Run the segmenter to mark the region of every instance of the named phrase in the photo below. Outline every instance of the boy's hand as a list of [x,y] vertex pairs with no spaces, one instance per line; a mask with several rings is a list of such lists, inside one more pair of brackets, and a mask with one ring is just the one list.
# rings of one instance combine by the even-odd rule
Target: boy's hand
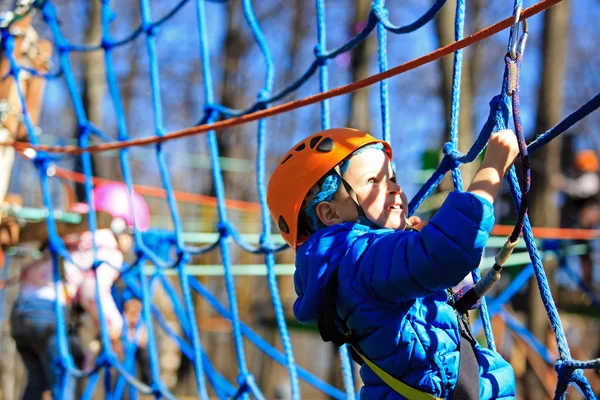
[[495,168],[502,172],[502,176],[506,173],[519,153],[519,149],[516,136],[513,131],[508,129],[496,132],[491,135],[488,144],[487,150],[481,168],[490,167]]
[[407,229],[411,229],[421,230],[427,223],[427,221],[422,221],[420,217],[416,216],[412,216],[408,218],[406,230]]
[[474,177],[469,187],[468,192],[475,194],[493,203],[498,191],[502,179],[514,161],[519,152],[518,143],[515,134],[510,130],[504,130],[493,133],[490,137],[485,157],[482,163]]

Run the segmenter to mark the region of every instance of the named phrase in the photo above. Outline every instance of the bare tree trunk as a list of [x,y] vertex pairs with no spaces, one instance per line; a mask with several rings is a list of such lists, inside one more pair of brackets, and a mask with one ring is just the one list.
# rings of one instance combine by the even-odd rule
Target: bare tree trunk
[[[472,97],[474,97],[477,89],[479,86],[476,84],[479,80],[481,71],[482,57],[481,51],[482,43],[478,42],[468,46],[469,52],[470,50],[468,65],[469,69],[465,70],[470,77]],[[469,31],[477,32],[483,28],[483,22],[481,16],[481,11],[483,7],[483,3],[482,0],[470,0],[467,5],[467,13],[471,15],[467,20],[471,22]]]
[[[101,102],[104,96],[106,87],[105,78],[104,53],[102,51],[84,52],[83,64],[84,66],[84,76],[83,99],[89,121],[97,125],[101,124]],[[88,23],[85,35],[86,43],[91,44],[95,44],[99,43],[102,35],[101,12],[101,4],[98,2],[89,2]]]
[[[102,121],[101,114],[101,103],[105,93],[105,81],[104,52],[100,51],[83,53],[83,102],[88,120],[95,125],[100,126]],[[96,44],[100,42],[102,30],[101,19],[101,3],[93,1],[89,3],[88,16],[88,23],[85,35],[86,44]],[[80,202],[86,198],[82,184],[76,183],[75,188],[76,197]],[[99,175],[106,176],[105,171],[99,172],[96,167],[104,164],[97,162],[97,156],[92,155],[92,170],[95,175],[98,171]],[[81,157],[77,157],[75,168],[76,172],[82,172]],[[114,163],[103,163],[113,169]]]
[[[463,153],[467,151],[473,142],[474,136],[473,132],[472,109],[473,87],[471,61],[467,54],[463,53],[460,95],[460,111],[458,135],[459,137],[459,150]],[[456,0],[450,0],[442,8],[435,20],[440,46],[446,45],[455,41],[455,20]],[[444,100],[444,107],[446,119],[445,137],[445,141],[449,141],[450,137],[450,122],[453,66],[454,56],[445,56],[438,64],[441,70],[442,82],[441,93]],[[476,162],[465,164],[460,167],[462,173],[464,184],[468,185],[472,178],[477,167]],[[447,190],[451,190],[449,181],[443,183],[443,185]],[[473,49],[473,57],[476,57],[476,49]],[[473,10],[478,11],[476,6]]]
[[[369,103],[370,88],[365,88],[351,93],[350,98],[350,113],[348,117],[348,126],[368,132],[371,132],[371,119]],[[351,52],[351,81],[356,81],[368,77],[369,73],[369,63],[375,51],[375,39],[371,37],[364,41]],[[367,0],[356,0],[350,10],[354,11],[351,21],[350,32],[352,37],[359,32],[365,24],[367,20],[371,6],[371,1]]]
[[[569,4],[567,0],[546,11],[544,18],[543,47],[543,54],[541,64],[542,76],[538,101],[536,127],[535,132],[541,134],[561,120],[564,94],[562,84],[565,73],[566,41],[568,33],[569,11]],[[553,200],[553,194],[550,184],[551,177],[560,173],[561,137],[559,136],[534,154],[531,161],[532,169],[532,185],[529,200],[529,215],[534,226],[559,227],[560,211],[557,205]],[[536,281],[531,280],[529,294],[529,309],[528,328],[540,341],[544,342],[548,328],[548,318],[542,303]],[[526,376],[526,393],[533,399],[542,391],[542,385],[535,376],[529,372]],[[546,270],[549,281],[553,282],[552,271]]]

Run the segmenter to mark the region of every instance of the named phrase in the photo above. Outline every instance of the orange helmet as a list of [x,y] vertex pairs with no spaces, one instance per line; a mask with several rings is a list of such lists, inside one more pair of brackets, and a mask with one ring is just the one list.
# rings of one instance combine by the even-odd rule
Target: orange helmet
[[578,169],[582,171],[589,172],[594,172],[598,171],[598,158],[594,150],[588,149],[578,152],[575,157],[575,164]]
[[304,199],[311,188],[323,177],[337,165],[360,148],[370,144],[382,143],[389,158],[392,159],[392,150],[388,143],[359,130],[348,128],[335,128],[322,131],[312,135],[298,143],[280,160],[272,175],[267,188],[267,201],[272,217],[276,221],[285,241],[295,249],[309,237],[299,235],[298,228],[298,220]]

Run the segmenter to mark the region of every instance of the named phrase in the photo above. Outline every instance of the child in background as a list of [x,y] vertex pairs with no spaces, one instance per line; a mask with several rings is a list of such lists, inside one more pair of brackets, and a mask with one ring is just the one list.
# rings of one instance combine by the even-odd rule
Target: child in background
[[431,221],[420,232],[410,228],[417,220],[408,217],[408,200],[397,182],[390,145],[363,132],[347,128],[336,128],[317,133],[295,145],[279,162],[269,182],[267,200],[271,213],[287,243],[296,250],[295,286],[298,297],[294,305],[294,315],[302,323],[318,323],[322,337],[337,344],[351,343],[363,362],[361,376],[365,385],[361,390],[361,399],[402,399],[425,395],[458,399],[511,399],[515,397],[515,383],[512,368],[498,353],[480,347],[470,334],[468,321],[452,307],[452,297],[446,289],[456,285],[471,271],[477,268],[494,222],[493,202],[503,177],[518,153],[517,141],[511,130],[492,133],[484,160],[466,192],[452,192]]
[[[28,373],[27,385],[23,396],[24,400],[40,399],[43,391],[50,390],[54,399],[73,399],[75,387],[73,378],[69,377],[65,390],[61,391],[60,370],[57,366],[60,356],[56,332],[56,315],[54,306],[57,291],[59,295],[58,301],[65,313],[65,320],[69,321],[70,307],[77,305],[82,307],[98,327],[98,311],[95,293],[96,278],[90,268],[93,261],[91,232],[86,232],[80,235],[71,235],[64,240],[73,261],[79,266],[89,269],[83,271],[69,262],[64,262],[64,278],[55,289],[53,278],[51,256],[48,251],[44,251],[42,258],[25,267],[21,275],[21,286],[10,316],[11,332]],[[103,264],[97,268],[97,275],[100,288],[100,303],[107,322],[110,338],[117,344],[120,337],[123,322],[110,293],[110,287],[120,274],[113,266],[120,268],[122,264],[122,255],[117,246],[117,242],[111,230],[104,229],[96,231],[97,259],[111,265]],[[72,353],[77,365],[83,364],[83,351],[76,332],[70,331],[68,335]]]
[[[561,214],[561,223],[562,227],[578,229],[596,229],[600,224],[600,173],[598,157],[595,151],[591,149],[585,149],[577,152],[574,158],[572,176],[555,175],[551,181],[553,186],[564,194],[565,200]],[[596,267],[594,263],[594,252],[598,252],[600,240],[596,239],[591,241],[581,240],[575,242],[586,245],[586,252],[580,256],[583,281],[590,284],[596,283],[599,277],[594,275]]]
[[[102,309],[113,349],[119,356],[122,352],[121,337],[124,322],[111,294],[112,284],[118,279],[123,262],[123,253],[128,251],[132,243],[131,233],[135,222],[138,229],[143,231],[149,228],[150,216],[148,207],[143,198],[134,192],[131,198],[126,185],[114,183],[94,187],[93,196],[96,210],[107,212],[113,217],[111,229],[99,229],[94,234],[90,232],[68,235],[63,239],[74,264],[64,260],[62,281],[55,287],[52,270],[52,259],[48,251],[44,251],[41,259],[33,262],[22,270],[21,285],[10,316],[11,332],[28,373],[27,385],[23,396],[25,400],[41,399],[44,390],[50,390],[54,399],[73,399],[76,395],[74,378],[68,377],[66,385],[62,391],[61,374],[58,365],[60,357],[56,333],[56,320],[55,305],[57,292],[59,305],[65,312],[65,320],[70,321],[69,315],[72,308],[83,309],[83,319],[88,321],[87,327],[96,335],[100,328],[98,302]],[[88,366],[93,361],[90,357],[84,361],[83,349],[76,331],[69,331],[70,350],[78,366]],[[88,206],[83,203],[75,203],[69,211],[88,214]],[[100,262],[95,275],[91,268],[94,262],[93,237],[96,247],[96,260]],[[96,297],[96,284],[98,284],[100,295]]]

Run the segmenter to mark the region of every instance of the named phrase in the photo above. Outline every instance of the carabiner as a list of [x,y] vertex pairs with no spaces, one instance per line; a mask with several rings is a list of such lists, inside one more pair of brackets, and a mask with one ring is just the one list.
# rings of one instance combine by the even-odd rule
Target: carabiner
[[519,54],[523,55],[525,48],[527,40],[528,34],[528,23],[526,19],[525,19],[521,21],[522,31],[521,37],[520,37],[518,46],[517,51]]
[[527,39],[528,31],[528,24],[525,18],[521,23],[523,30],[521,37],[517,40],[519,33],[519,22],[521,15],[522,7],[518,6],[515,10],[513,24],[509,44],[509,55],[512,60],[516,60],[518,53],[522,54],[524,51]]

